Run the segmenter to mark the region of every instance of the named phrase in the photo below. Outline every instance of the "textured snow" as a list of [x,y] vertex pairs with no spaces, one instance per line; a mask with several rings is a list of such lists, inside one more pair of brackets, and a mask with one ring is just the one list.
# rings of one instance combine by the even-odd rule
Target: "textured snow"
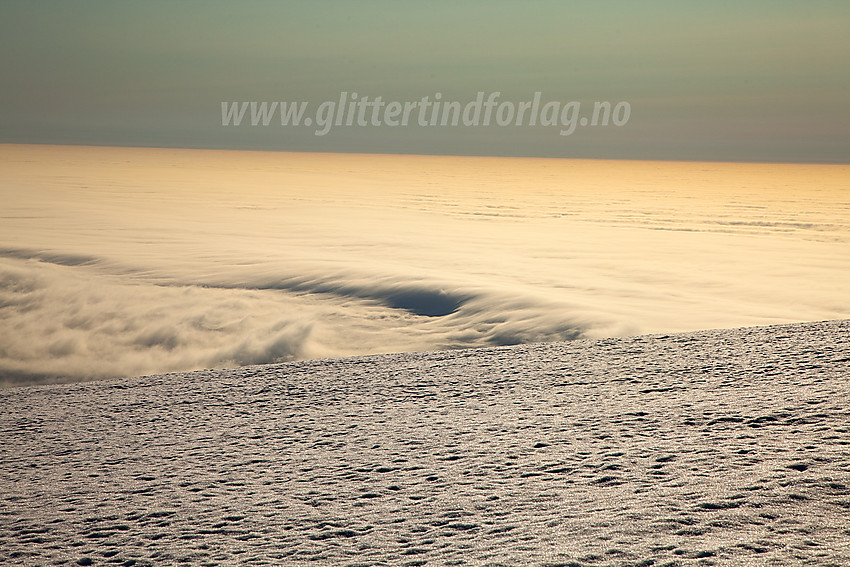
[[850,565],[850,321],[828,322],[479,349],[321,360],[65,385],[0,389],[0,497],[0,563],[12,565],[531,565],[535,566]]

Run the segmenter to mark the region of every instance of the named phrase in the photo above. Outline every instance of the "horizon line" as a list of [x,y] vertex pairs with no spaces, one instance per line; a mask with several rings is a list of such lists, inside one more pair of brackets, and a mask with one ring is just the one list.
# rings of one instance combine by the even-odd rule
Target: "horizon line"
[[273,153],[382,156],[437,157],[489,158],[518,159],[567,160],[651,162],[700,163],[732,164],[777,165],[850,165],[850,161],[811,161],[729,160],[707,159],[611,157],[535,156],[531,155],[497,154],[418,153],[410,152],[374,152],[302,150],[263,148],[225,147],[209,147],[166,145],[102,144],[78,143],[32,142],[0,141],[0,146],[38,146],[98,148],[149,149],[203,151],[262,152]]

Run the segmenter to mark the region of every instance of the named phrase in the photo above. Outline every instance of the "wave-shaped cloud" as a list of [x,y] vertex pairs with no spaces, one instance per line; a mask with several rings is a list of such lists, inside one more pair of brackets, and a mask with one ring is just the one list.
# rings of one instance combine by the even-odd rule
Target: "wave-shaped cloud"
[[137,278],[132,284],[101,268],[111,263],[93,257],[77,264],[56,253],[20,249],[0,255],[0,311],[7,323],[0,331],[0,380],[8,384],[91,379],[200,368],[269,363],[315,357],[398,350],[469,347],[579,338],[604,324],[589,317],[568,316],[568,307],[492,289],[461,286],[398,275],[319,274],[278,277],[212,277],[189,281],[159,277],[153,282]]

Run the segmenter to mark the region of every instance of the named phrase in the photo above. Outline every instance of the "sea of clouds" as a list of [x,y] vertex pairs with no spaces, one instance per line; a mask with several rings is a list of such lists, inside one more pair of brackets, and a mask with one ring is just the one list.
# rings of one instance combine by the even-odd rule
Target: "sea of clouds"
[[844,274],[850,273],[848,166],[681,163],[231,152],[0,145],[0,381],[6,385],[81,380],[357,354],[483,346],[850,317],[850,295]]

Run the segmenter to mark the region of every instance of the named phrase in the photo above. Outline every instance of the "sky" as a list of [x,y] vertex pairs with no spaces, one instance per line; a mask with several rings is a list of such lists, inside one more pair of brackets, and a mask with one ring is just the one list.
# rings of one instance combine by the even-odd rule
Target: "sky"
[[[79,2],[5,0],[0,7],[0,142],[308,151],[636,159],[848,163],[850,139],[850,3],[842,0],[710,2],[672,1],[386,2],[171,1],[121,2],[94,0]],[[579,102],[585,117],[595,101],[628,102],[629,118],[621,125],[577,127],[570,135],[560,135],[558,125],[421,126],[413,120],[407,127],[339,125],[320,137],[315,126],[281,126],[277,118],[267,126],[222,126],[221,102],[308,102],[308,117],[323,103],[352,92],[386,101],[418,101],[427,96],[467,103],[483,92],[517,104],[540,92],[543,101]]]

